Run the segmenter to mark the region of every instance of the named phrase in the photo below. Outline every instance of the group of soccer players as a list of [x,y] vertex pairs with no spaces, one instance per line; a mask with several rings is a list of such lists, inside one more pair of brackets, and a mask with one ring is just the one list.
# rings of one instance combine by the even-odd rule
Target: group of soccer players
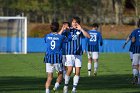
[[58,74],[58,75],[53,91],[56,91],[59,87],[59,86],[63,79],[64,77],[64,84],[63,93],[68,93],[68,87],[70,79],[71,74],[73,70],[74,67],[75,69],[75,74],[73,78],[73,84],[72,93],[76,93],[76,88],[78,84],[80,77],[80,72],[82,64],[82,56],[83,52],[82,47],[82,38],[86,38],[87,39],[87,43],[88,49],[87,48],[88,60],[88,75],[90,76],[91,74],[92,60],[94,60],[94,75],[98,74],[97,73],[98,63],[99,47],[99,43],[101,46],[103,43],[101,34],[97,31],[98,27],[98,24],[94,23],[91,30],[87,31],[86,31],[81,27],[80,22],[80,18],[78,17],[73,17],[71,21],[71,25],[69,22],[64,22],[60,31],[58,31],[59,29],[59,23],[57,22],[52,22],[51,26],[50,27],[52,32],[51,33],[46,35],[44,38],[46,45],[46,51],[44,59],[44,61],[46,64],[46,71],[48,76],[47,79],[45,86],[46,88],[46,93],[50,93],[50,89],[49,89],[53,78],[53,74],[54,70],[56,70]]
[[130,58],[132,62],[132,68],[133,78],[132,83],[135,84],[140,84],[140,18],[137,23],[138,28],[134,29],[131,34],[130,34],[126,40],[125,44],[124,42],[123,48],[125,48],[126,44],[130,41],[131,41],[130,50],[129,48],[130,54]]

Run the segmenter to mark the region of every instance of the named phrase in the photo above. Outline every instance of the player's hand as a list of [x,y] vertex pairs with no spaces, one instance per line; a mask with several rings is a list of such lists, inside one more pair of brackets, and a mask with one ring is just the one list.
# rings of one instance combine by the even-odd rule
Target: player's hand
[[76,29],[80,30],[81,32],[82,27],[80,26],[82,25],[76,24]]
[[64,30],[68,30],[69,28],[69,26],[65,24],[63,24],[62,29]]

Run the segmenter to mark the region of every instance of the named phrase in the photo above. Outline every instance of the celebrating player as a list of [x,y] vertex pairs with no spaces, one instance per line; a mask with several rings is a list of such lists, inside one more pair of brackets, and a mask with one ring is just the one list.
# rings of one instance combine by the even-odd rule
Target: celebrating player
[[63,24],[61,30],[59,33],[62,34],[60,32],[63,31],[62,35],[66,37],[65,42],[63,44],[63,51],[62,49],[63,53],[62,51],[63,56],[62,60],[63,66],[63,77],[65,80],[66,69],[65,65],[66,59],[67,50],[68,46],[68,41],[72,40],[72,37],[69,31],[70,25],[70,23],[68,22],[63,22]]
[[88,32],[91,38],[87,40],[88,42],[87,41],[87,46],[88,50],[87,48],[88,53],[87,51],[88,57],[88,67],[87,65],[88,69],[88,76],[92,75],[91,74],[92,66],[92,62],[94,59],[94,75],[95,77],[97,73],[98,63],[99,49],[99,43],[102,47],[103,42],[102,37],[100,33],[100,32],[97,31],[98,27],[98,24],[96,23],[95,22],[92,26],[92,30],[89,30]]
[[53,73],[54,69],[56,69],[58,73],[58,77],[56,81],[55,85],[53,89],[54,91],[58,89],[60,82],[61,84],[62,78],[62,46],[64,38],[65,37],[61,35],[57,33],[57,32],[59,28],[59,24],[57,22],[53,22],[50,27],[52,32],[52,33],[46,35],[44,39],[45,39],[46,47],[46,52],[45,56],[44,61],[46,64],[46,71],[48,75],[45,87],[46,87],[46,93],[50,93],[49,87],[50,87],[52,79],[53,79]]
[[[72,20],[72,24],[71,22],[72,28],[71,26],[69,30],[72,37],[72,40],[68,42],[68,45],[66,57],[67,61],[65,62],[65,66],[67,66],[67,71],[65,77],[65,84],[63,89],[63,93],[68,93],[68,86],[70,78],[71,72],[72,74],[72,71],[74,66],[76,70],[75,73],[73,80],[73,86],[72,93],[75,93],[76,92],[76,88],[78,84],[80,75],[80,71],[82,63],[82,51],[81,38],[84,36],[90,38],[90,35],[84,30],[82,28],[80,24],[80,18],[78,17],[73,17]],[[61,34],[63,31],[60,32],[60,33]]]

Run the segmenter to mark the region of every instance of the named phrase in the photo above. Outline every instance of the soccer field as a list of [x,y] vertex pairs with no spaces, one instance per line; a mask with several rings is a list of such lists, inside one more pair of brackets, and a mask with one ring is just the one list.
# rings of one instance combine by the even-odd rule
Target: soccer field
[[[78,87],[77,88],[77,93],[140,93],[140,86],[136,85],[132,85],[131,82],[132,75],[130,74],[132,73],[131,68],[131,63],[129,58],[129,54],[125,53],[102,53],[100,54],[99,63],[99,67],[97,76],[95,79],[93,76],[89,77],[87,75],[87,57],[84,53],[83,58],[83,64],[81,72],[81,76]],[[45,69],[45,65],[43,62],[44,53],[30,53],[26,55],[22,54],[18,55],[14,54],[0,54],[0,93],[45,93],[45,87],[44,87],[47,75],[46,76]],[[63,86],[63,82],[59,89],[58,93],[62,93]],[[71,90],[72,86],[72,83],[73,79],[71,78],[69,89]],[[53,80],[51,88],[52,88],[55,82],[55,80]],[[56,80],[56,73],[54,73],[55,78]]]

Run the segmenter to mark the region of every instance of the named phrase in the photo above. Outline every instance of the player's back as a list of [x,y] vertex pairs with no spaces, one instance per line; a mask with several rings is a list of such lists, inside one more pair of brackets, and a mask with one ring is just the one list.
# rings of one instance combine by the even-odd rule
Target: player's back
[[62,45],[64,37],[62,35],[58,34],[50,33],[51,34],[47,34],[45,37],[46,49],[47,54],[61,53],[62,49]]
[[136,45],[139,46],[140,46],[140,29],[136,29],[136,37],[135,35],[136,39]]
[[140,28],[136,29],[132,32],[132,37],[135,37],[135,41],[133,47],[133,53],[140,53]]
[[91,52],[99,52],[99,41],[101,45],[102,42],[103,43],[101,34],[99,34],[101,33],[95,30],[89,30],[88,32],[91,38],[87,39],[87,50]]
[[91,37],[88,41],[88,45],[98,45],[100,39],[101,42],[102,40],[102,38],[100,32],[99,32],[95,30],[89,30],[88,32]]

